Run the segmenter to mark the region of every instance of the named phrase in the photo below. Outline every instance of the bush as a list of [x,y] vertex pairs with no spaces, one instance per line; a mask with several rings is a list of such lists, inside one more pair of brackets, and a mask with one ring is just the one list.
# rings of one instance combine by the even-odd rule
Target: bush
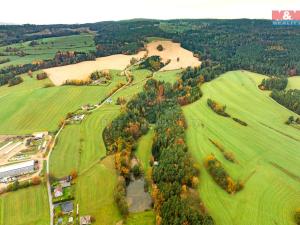
[[164,49],[162,45],[160,43],[157,47],[158,52],[159,51],[163,51]]
[[123,216],[127,216],[129,213],[128,205],[126,199],[126,191],[125,186],[126,188],[125,179],[123,177],[119,177],[118,182],[115,189],[114,194],[114,198],[118,207],[120,212]]
[[141,170],[139,166],[137,165],[135,165],[132,169],[133,174],[135,178],[136,178],[140,177],[142,173],[141,174]]
[[36,80],[42,80],[47,78],[48,77],[46,73],[44,72],[42,73],[37,74],[36,78],[38,79]]
[[230,117],[230,115],[229,114],[225,112],[226,108],[226,106],[224,105],[222,105],[219,103],[210,99],[209,97],[207,100],[207,104],[213,111],[222,116],[226,117]]
[[36,176],[32,178],[32,185],[38,185],[42,182],[41,181],[40,177]]
[[8,85],[9,87],[12,86],[19,84],[23,82],[23,80],[20,76],[16,76],[12,78],[8,81]]
[[245,122],[237,118],[232,118],[234,121],[244,126],[245,126],[249,125]]

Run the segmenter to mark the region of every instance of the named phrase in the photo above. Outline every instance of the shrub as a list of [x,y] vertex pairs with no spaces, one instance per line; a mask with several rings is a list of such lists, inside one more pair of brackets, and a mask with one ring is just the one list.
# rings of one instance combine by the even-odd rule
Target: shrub
[[38,185],[42,182],[41,181],[40,177],[36,176],[32,178],[32,185]]
[[134,167],[132,169],[133,174],[135,178],[137,178],[141,176],[141,170],[139,166],[138,165],[134,165]]
[[163,51],[164,49],[162,45],[160,43],[157,47],[158,52],[159,51]]
[[232,118],[234,121],[244,126],[245,126],[249,125],[245,122],[237,118]]
[[20,76],[16,76],[12,78],[8,81],[8,85],[9,87],[12,86],[17,85],[23,82],[23,80]]
[[48,77],[46,73],[44,72],[42,73],[37,74],[36,78],[38,79],[36,80],[42,80],[47,78]]
[[126,199],[126,193],[125,186],[126,188],[125,179],[123,177],[119,177],[118,182],[115,189],[114,194],[114,198],[121,214],[124,216],[127,216],[129,214],[128,205]]
[[209,97],[207,100],[207,104],[213,111],[222,116],[226,117],[230,117],[230,115],[229,114],[225,112],[226,108],[226,106],[224,105],[222,105],[219,103],[210,99]]

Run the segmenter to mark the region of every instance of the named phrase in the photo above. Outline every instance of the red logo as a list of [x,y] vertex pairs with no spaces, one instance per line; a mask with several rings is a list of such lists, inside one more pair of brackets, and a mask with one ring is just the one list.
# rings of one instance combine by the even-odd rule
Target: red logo
[[272,13],[272,20],[291,20],[295,21],[296,20],[300,20],[300,10],[295,11],[291,10],[273,10]]

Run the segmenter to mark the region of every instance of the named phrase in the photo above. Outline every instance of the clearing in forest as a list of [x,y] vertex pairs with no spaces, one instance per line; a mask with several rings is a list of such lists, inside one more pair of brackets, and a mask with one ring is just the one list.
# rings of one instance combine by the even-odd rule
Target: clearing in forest
[[[166,61],[171,60],[169,64],[162,68],[161,71],[172,70],[178,69],[185,68],[189,66],[193,67],[202,65],[198,58],[194,57],[193,53],[183,48],[182,48],[180,43],[175,43],[171,41],[154,41],[149,43],[146,47],[148,52],[148,57],[155,55],[157,55],[161,57],[163,61],[164,62],[168,62]],[[156,48],[160,45],[164,48],[161,52]]]

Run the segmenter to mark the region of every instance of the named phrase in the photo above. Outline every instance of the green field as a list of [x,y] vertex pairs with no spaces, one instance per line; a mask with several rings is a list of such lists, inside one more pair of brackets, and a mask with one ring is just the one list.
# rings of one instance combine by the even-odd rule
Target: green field
[[300,76],[296,76],[288,78],[288,82],[287,89],[300,89]]
[[180,68],[179,70],[175,70],[159,72],[156,72],[154,76],[155,79],[171,83],[172,84],[174,84],[176,80],[180,78],[180,76],[179,76],[181,71],[182,71]]
[[114,188],[116,184],[117,180],[117,176],[114,167],[114,161],[113,157],[109,157],[98,163],[78,178],[76,186],[76,193],[75,200],[79,205],[79,211],[80,215],[93,215],[97,221],[93,225],[113,225],[122,219],[114,200],[113,195]]
[[154,135],[155,134],[153,128],[150,128],[150,129],[146,135],[142,136],[138,142],[138,145],[137,150],[135,154],[141,163],[144,170],[145,171],[147,171],[150,166],[149,161],[152,155],[152,150],[151,152]]
[[[299,182],[300,160],[300,134],[298,130],[284,124],[288,117],[295,114],[272,100],[268,95],[257,88],[257,82],[264,77],[248,72],[235,71],[227,73],[215,80],[205,84],[201,87],[204,95],[200,100],[183,108],[188,125],[187,134],[187,139],[189,150],[197,161],[202,164],[205,156],[212,153],[222,162],[224,167],[234,179],[246,181],[244,190],[234,195],[229,195],[215,183],[205,169],[201,169],[201,183],[199,187],[200,195],[209,212],[215,220],[217,225],[280,225],[293,225],[293,213],[300,203],[300,186]],[[207,105],[206,98],[211,98],[216,101],[227,106],[226,110],[232,117],[236,117],[248,123],[247,127],[242,126],[231,119],[220,116],[213,112]],[[238,164],[234,164],[225,160],[219,151],[209,142],[208,138],[216,140],[222,144],[226,150],[233,152]]]
[[45,186],[39,185],[40,186],[31,187],[19,190],[18,191],[5,194],[0,197],[0,224],[3,225],[36,225],[44,225],[49,224],[49,209],[47,191]]
[[143,212],[130,214],[125,224],[126,225],[155,225],[155,213],[154,215],[153,211],[147,211]]
[[26,134],[38,131],[48,130],[52,131],[56,129],[59,123],[65,116],[68,112],[72,112],[79,108],[81,105],[89,103],[94,104],[100,102],[119,81],[126,82],[124,77],[116,75],[119,72],[115,71],[113,73],[113,82],[107,86],[64,86],[44,88],[45,84],[51,82],[47,79],[42,81],[38,81],[25,75],[24,76],[24,82],[16,86],[11,87],[3,86],[0,87],[0,105],[5,106],[0,112],[0,134]]
[[74,169],[80,173],[83,172],[91,167],[100,160],[100,158],[106,155],[106,150],[103,141],[102,136],[103,128],[119,114],[119,107],[112,105],[106,105],[86,117],[81,124],[75,125],[69,125],[64,128],[59,136],[57,144],[51,155],[50,162],[50,170],[55,176],[60,177],[67,175]]
[[79,35],[74,35],[68,36],[39,39],[38,42],[40,44],[33,47],[29,46],[29,42],[19,43],[6,46],[0,47],[0,53],[12,54],[4,51],[7,47],[16,48],[25,52],[27,54],[22,57],[14,55],[0,56],[0,59],[4,59],[9,58],[10,60],[8,63],[0,64],[0,68],[5,67],[11,65],[23,64],[30,63],[36,60],[52,59],[57,51],[76,51],[87,52],[95,50],[95,45],[93,39],[93,35],[89,34],[83,34]]

